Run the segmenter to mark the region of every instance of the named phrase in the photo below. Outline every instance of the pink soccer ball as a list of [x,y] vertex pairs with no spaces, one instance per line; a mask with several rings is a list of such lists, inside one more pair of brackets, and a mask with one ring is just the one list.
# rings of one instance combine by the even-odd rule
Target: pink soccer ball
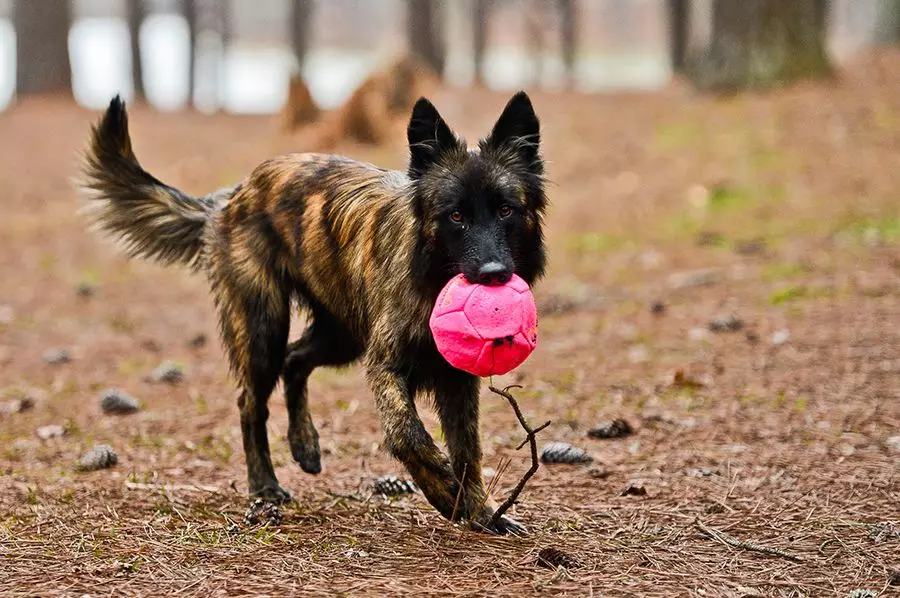
[[438,350],[450,364],[459,369],[478,376],[502,375],[521,365],[533,351],[538,339],[536,307],[533,296],[526,282],[515,274],[509,282],[501,286],[489,286],[469,283],[461,273],[449,281],[438,296],[430,320],[430,325]]

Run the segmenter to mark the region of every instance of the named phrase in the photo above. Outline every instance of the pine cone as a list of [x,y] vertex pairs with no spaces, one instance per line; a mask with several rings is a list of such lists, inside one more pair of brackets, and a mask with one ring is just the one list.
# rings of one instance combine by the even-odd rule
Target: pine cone
[[632,434],[633,430],[630,424],[625,419],[614,419],[614,420],[603,422],[596,427],[588,431],[587,435],[592,438],[607,439],[620,438],[628,436]]
[[381,476],[373,483],[373,489],[375,493],[387,496],[393,496],[416,493],[417,487],[410,481],[400,479],[395,476]]
[[203,333],[198,333],[189,339],[188,343],[189,347],[196,349],[204,346],[207,341],[207,336]]
[[112,447],[104,444],[98,444],[84,454],[79,461],[77,469],[81,471],[92,471],[109,468],[117,464],[117,456]]
[[80,282],[76,288],[76,292],[79,297],[87,298],[91,297],[95,294],[96,290],[96,286],[94,284],[87,282]]
[[43,361],[49,365],[59,365],[68,363],[71,361],[71,357],[69,353],[66,349],[59,348],[57,349],[53,349],[46,351],[43,355]]
[[733,314],[729,314],[729,315],[718,317],[709,322],[709,329],[713,332],[721,333],[728,332],[735,332],[741,330],[744,326],[744,322],[737,316]]
[[259,498],[254,500],[244,515],[243,522],[244,526],[251,526],[264,525],[275,526],[282,525],[283,517],[279,507],[276,503]]
[[183,381],[184,375],[181,367],[170,361],[166,361],[161,364],[155,369],[151,373],[150,377],[151,381],[159,383],[177,384]]
[[136,399],[135,399],[123,391],[116,389],[107,389],[101,396],[101,407],[104,412],[110,414],[129,414],[139,410],[139,405]]
[[546,445],[541,452],[540,458],[543,463],[550,464],[564,463],[565,464],[577,464],[590,462],[594,459],[588,453],[581,449],[573,446],[567,443],[559,442],[553,442]]
[[537,559],[537,565],[543,567],[556,570],[560,565],[567,569],[577,568],[580,564],[576,558],[556,548],[544,548],[539,551]]
[[637,483],[630,483],[620,494],[620,496],[646,496],[647,492],[645,486],[641,484]]
[[891,570],[888,577],[888,584],[892,586],[900,586],[900,569],[896,570]]

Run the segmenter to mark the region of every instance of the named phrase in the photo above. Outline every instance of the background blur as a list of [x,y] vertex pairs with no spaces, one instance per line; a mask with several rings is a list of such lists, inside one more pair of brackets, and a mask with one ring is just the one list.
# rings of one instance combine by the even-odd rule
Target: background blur
[[[277,111],[286,98],[288,75],[299,65],[313,97],[320,106],[331,109],[341,103],[369,72],[410,47],[420,54],[431,52],[448,84],[465,85],[474,81],[476,36],[481,22],[484,41],[483,80],[492,89],[510,89],[527,85],[559,88],[566,74],[563,52],[566,31],[574,47],[572,73],[576,89],[590,92],[617,89],[657,89],[667,84],[672,76],[671,11],[680,4],[693,24],[691,35],[697,41],[712,24],[715,0],[674,1],[651,0],[326,0],[22,0],[18,37],[12,10],[15,0],[0,0],[0,107],[7,105],[16,93],[17,67],[28,78],[30,55],[65,42],[75,99],[86,107],[101,108],[116,91],[132,98],[136,78],[151,105],[161,109],[180,108],[191,101],[205,112],[222,108],[237,113]],[[840,61],[884,38],[884,29],[896,4],[890,0],[833,0],[830,4],[827,43],[834,59]],[[572,27],[566,28],[565,11],[569,10]],[[424,31],[424,40],[409,31]],[[130,44],[139,40],[134,54]]]

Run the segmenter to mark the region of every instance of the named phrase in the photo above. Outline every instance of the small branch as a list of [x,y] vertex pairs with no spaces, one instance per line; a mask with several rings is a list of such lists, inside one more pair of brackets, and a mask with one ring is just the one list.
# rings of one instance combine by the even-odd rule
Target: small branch
[[522,388],[516,384],[501,390],[493,386],[488,387],[490,391],[506,399],[512,407],[520,424],[527,434],[526,438],[515,450],[521,449],[526,443],[530,443],[532,462],[530,469],[525,473],[508,497],[495,511],[490,522],[490,527],[495,527],[502,516],[515,502],[529,480],[539,468],[539,462],[536,439],[536,434],[550,425],[549,421],[535,429],[531,428],[524,417],[516,400],[508,391],[513,388]]
[[329,490],[325,490],[327,495],[337,499],[350,500],[360,502],[366,502],[371,498],[369,497],[363,496],[357,493],[344,493],[336,492]]
[[465,484],[467,469],[464,465],[462,477],[460,481],[459,486],[455,500],[453,510],[451,516],[451,521],[456,521],[456,516],[458,509],[459,501],[460,501]]
[[213,494],[221,494],[219,487],[211,486],[188,484],[153,484],[130,482],[126,481],[124,485],[126,489],[144,491],[162,491],[166,492],[183,491],[192,491],[205,492]]
[[803,562],[803,558],[797,555],[775,548],[765,546],[751,542],[737,539],[721,531],[709,527],[698,519],[695,522],[698,528],[705,534],[711,538],[729,546],[771,555],[787,559],[796,562]]

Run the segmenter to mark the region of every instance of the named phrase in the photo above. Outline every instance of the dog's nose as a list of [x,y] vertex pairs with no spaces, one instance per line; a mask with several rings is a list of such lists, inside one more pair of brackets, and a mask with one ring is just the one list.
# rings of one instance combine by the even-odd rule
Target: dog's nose
[[510,279],[510,273],[506,266],[496,261],[485,263],[479,270],[478,275],[478,280],[479,284],[494,286],[498,286],[507,283]]

